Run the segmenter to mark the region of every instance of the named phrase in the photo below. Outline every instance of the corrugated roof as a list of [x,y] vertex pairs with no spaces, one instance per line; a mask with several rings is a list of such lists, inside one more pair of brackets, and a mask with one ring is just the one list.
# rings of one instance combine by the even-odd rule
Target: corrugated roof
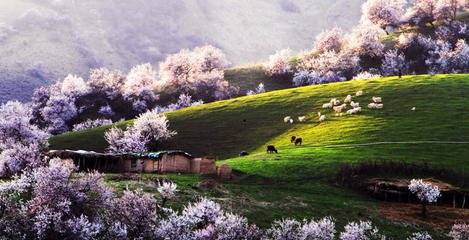
[[193,158],[193,156],[186,152],[178,150],[167,151],[153,152],[130,153],[120,154],[98,153],[93,151],[77,150],[51,150],[45,154],[50,157],[68,158],[81,157],[98,157],[119,158],[123,157],[136,158],[150,158],[155,159],[160,158],[163,154],[174,155],[183,155],[189,158]]

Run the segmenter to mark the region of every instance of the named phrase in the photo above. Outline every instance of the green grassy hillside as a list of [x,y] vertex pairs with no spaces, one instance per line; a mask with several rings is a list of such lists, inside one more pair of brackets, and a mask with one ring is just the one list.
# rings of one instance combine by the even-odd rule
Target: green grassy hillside
[[[304,138],[303,150],[315,152],[324,150],[310,147],[334,144],[391,141],[416,141],[429,140],[452,141],[469,141],[469,112],[464,109],[468,99],[466,95],[469,89],[469,75],[439,75],[432,77],[424,75],[421,76],[406,76],[400,79],[394,77],[364,81],[351,81],[283,90],[212,103],[168,113],[171,128],[179,133],[168,142],[163,143],[162,148],[169,149],[182,149],[199,156],[212,155],[220,159],[235,157],[242,150],[263,154],[266,144],[273,144],[277,146],[281,154],[290,151],[299,151],[289,143],[290,134]],[[51,139],[51,149],[80,149],[104,151],[106,144],[103,138],[103,133],[108,127],[93,129],[56,136]],[[335,117],[331,110],[321,110],[321,105],[333,98],[343,99],[348,94],[353,94],[359,90],[363,90],[365,95],[352,99],[366,106],[372,96],[382,96],[385,106],[383,110],[370,110],[366,108],[358,115]],[[423,160],[434,157],[433,150],[437,153],[439,158],[446,152],[456,159],[460,159],[456,151],[440,151],[432,147],[416,156],[416,152],[410,149],[408,154]],[[284,124],[283,118],[289,115],[294,117],[306,115],[314,119],[305,123]],[[383,148],[383,152],[376,158],[387,158],[387,153],[394,155],[393,148],[408,148],[400,145],[388,145],[368,148]],[[318,110],[327,116],[327,121],[323,123],[316,122]],[[458,146],[446,145],[443,149],[459,148]],[[414,105],[418,110],[409,111]],[[397,152],[407,158],[405,152]],[[124,126],[128,121],[118,125]]]
[[[195,176],[191,181],[174,175],[170,177],[179,182],[186,200],[199,195],[207,195],[218,200],[229,210],[245,215],[252,221],[264,227],[274,220],[286,215],[294,218],[335,216],[340,227],[349,220],[370,219],[377,223],[387,234],[397,239],[416,230],[429,230],[440,239],[445,239],[442,230],[432,230],[429,223],[410,223],[391,220],[380,212],[388,205],[351,190],[335,186],[335,178],[340,163],[374,160],[390,160],[412,162],[424,161],[439,167],[448,168],[461,172],[468,172],[468,167],[469,143],[469,112],[466,108],[469,102],[469,74],[460,75],[406,76],[401,79],[395,77],[327,84],[276,91],[198,106],[167,113],[171,128],[179,132],[174,138],[162,144],[162,149],[182,149],[198,156],[211,155],[228,164],[243,174],[236,181],[225,183],[221,189],[208,191],[196,190],[195,184],[202,179]],[[102,151],[107,147],[102,134],[108,127],[93,129],[56,136],[51,139],[51,149],[82,149]],[[347,94],[352,94],[361,89],[364,95],[352,98],[366,108],[359,114],[335,117],[331,110],[321,109],[322,104],[333,98],[343,99]],[[366,107],[373,95],[383,97],[384,110],[371,110]],[[284,123],[283,118],[288,115],[296,117],[307,115],[313,120],[303,123]],[[291,135],[303,137],[303,146],[295,146],[289,142]],[[265,149],[268,144],[276,145],[279,154],[266,154]],[[320,123],[316,122],[318,110],[327,116],[327,121]],[[236,157],[241,150],[250,151],[251,155],[244,157]],[[111,182],[113,186],[128,187],[128,182]],[[137,183],[135,187],[142,187],[151,192],[155,190]],[[369,143],[378,145],[347,145]],[[118,124],[123,127],[130,122]]]

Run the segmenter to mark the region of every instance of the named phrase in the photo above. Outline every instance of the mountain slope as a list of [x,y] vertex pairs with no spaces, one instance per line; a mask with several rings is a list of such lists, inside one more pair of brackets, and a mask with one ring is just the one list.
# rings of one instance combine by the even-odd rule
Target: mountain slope
[[[110,0],[95,1],[89,0],[76,1],[68,0],[16,0],[18,1],[0,1],[0,98],[0,102],[12,99],[28,100],[34,88],[56,81],[70,73],[86,77],[90,68],[101,66],[119,69],[125,72],[133,65],[149,62],[155,66],[168,55],[183,49],[205,44],[211,44],[222,49],[234,65],[245,64],[263,61],[276,50],[289,47],[296,51],[311,48],[314,36],[322,30],[336,25],[347,29],[358,23],[360,16],[360,7],[364,0],[337,0],[332,3],[328,0],[223,1],[215,0],[196,1],[190,0],[167,1],[163,0],[137,0],[129,2]],[[291,41],[291,36],[295,36],[295,41]]]

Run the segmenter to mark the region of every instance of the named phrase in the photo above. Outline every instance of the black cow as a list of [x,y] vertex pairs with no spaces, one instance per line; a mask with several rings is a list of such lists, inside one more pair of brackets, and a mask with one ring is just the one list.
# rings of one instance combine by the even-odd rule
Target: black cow
[[302,143],[302,138],[297,138],[295,141],[295,147],[297,145],[301,145]]
[[245,156],[249,155],[249,152],[245,151],[241,151],[239,154],[239,156]]
[[274,153],[272,152],[278,153],[277,149],[272,145],[268,145],[267,148],[267,153]]
[[293,143],[295,141],[296,137],[297,136],[291,136],[291,143]]

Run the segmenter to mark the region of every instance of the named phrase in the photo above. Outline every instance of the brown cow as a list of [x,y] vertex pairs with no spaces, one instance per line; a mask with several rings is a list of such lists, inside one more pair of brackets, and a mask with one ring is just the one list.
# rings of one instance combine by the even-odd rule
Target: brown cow
[[291,136],[291,143],[293,143],[295,141],[296,137],[297,136]]
[[302,138],[296,138],[295,143],[295,147],[297,145],[301,145],[302,143]]

